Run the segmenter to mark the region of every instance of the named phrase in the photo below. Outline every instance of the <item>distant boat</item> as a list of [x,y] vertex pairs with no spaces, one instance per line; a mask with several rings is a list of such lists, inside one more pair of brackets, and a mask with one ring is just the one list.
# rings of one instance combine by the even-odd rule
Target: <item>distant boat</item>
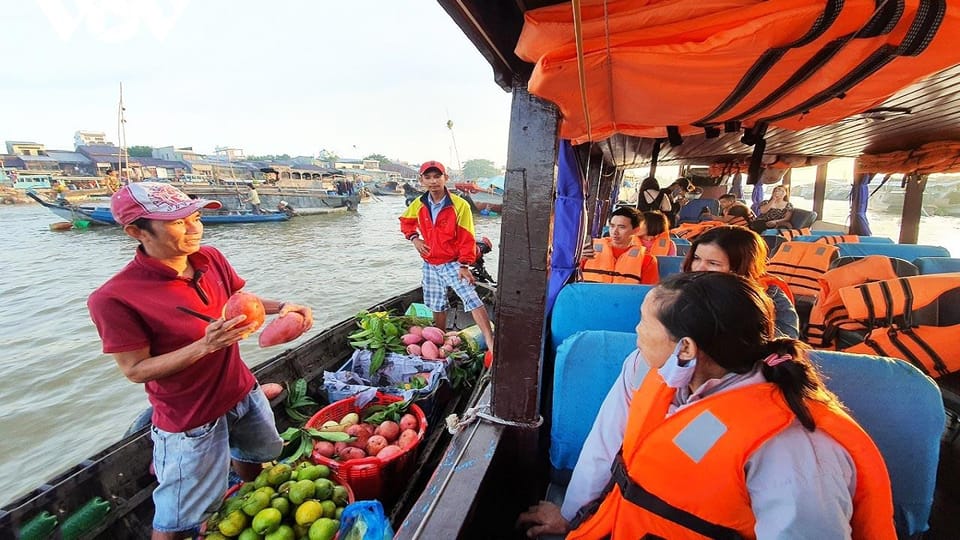
[[403,186],[400,182],[393,180],[378,182],[374,183],[371,189],[374,195],[381,196],[404,196],[404,191]]
[[[108,205],[61,204],[53,203],[45,200],[32,190],[28,190],[27,195],[57,216],[67,221],[73,222],[84,221],[88,222],[92,225],[117,225]],[[250,213],[230,213],[202,212],[201,219],[204,224],[251,223],[277,222],[289,220],[291,216],[283,212],[271,212],[258,214]]]
[[474,182],[459,182],[455,184],[455,191],[467,201],[475,212],[482,214],[494,213],[498,214],[502,213],[503,199],[503,190],[492,184],[486,187],[481,186]]

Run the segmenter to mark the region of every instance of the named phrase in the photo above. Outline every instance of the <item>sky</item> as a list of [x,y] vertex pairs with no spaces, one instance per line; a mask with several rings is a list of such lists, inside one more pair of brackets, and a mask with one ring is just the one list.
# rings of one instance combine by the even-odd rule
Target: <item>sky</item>
[[[38,141],[51,149],[72,149],[76,130],[103,131],[112,142],[118,143],[117,114],[120,82],[123,86],[127,145],[192,146],[197,152],[212,153],[216,147],[240,147],[247,155],[282,154],[315,156],[323,148],[345,158],[380,153],[391,159],[416,163],[436,158],[451,165],[471,159],[487,159],[502,167],[505,161],[511,96],[495,84],[491,67],[434,0],[98,0],[24,0],[6,3],[0,13],[0,57],[5,63],[0,89],[0,140]],[[453,137],[445,124],[453,120]]]

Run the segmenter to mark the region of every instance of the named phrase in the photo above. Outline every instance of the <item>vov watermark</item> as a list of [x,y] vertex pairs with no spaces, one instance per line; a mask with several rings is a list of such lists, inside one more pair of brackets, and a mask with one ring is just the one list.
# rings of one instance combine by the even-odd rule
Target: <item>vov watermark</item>
[[98,40],[108,43],[119,43],[132,39],[144,29],[161,41],[169,34],[190,0],[34,0],[48,19],[57,35],[64,41],[70,40],[81,27],[85,27],[87,32]]

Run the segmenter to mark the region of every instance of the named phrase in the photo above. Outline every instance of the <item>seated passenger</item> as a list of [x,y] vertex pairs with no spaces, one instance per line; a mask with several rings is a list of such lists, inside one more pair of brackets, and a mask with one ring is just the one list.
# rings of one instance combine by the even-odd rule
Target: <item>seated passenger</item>
[[775,306],[775,327],[778,335],[799,340],[799,317],[795,309],[788,285],[779,278],[766,274],[767,246],[757,233],[745,228],[733,226],[720,226],[707,231],[694,239],[682,266],[682,272],[701,271],[731,272],[755,280],[763,287]]
[[583,247],[581,263],[584,281],[592,282],[638,284],[652,284],[658,282],[659,274],[656,259],[648,254],[636,235],[645,233],[645,226],[639,211],[631,207],[620,207],[612,213],[609,222],[609,237],[596,239]]
[[740,202],[731,194],[724,194],[719,197],[718,201],[720,208],[719,215],[713,215],[709,208],[705,207],[700,219],[702,221],[718,221],[726,224],[746,227],[749,226],[752,215],[751,210],[744,204]]
[[751,225],[752,229],[758,232],[768,229],[780,228],[784,227],[789,228],[791,225],[791,220],[793,213],[793,204],[789,202],[787,189],[785,186],[779,185],[772,190],[771,198],[761,203],[759,207],[759,213]]
[[676,244],[670,239],[669,232],[669,220],[666,215],[658,211],[648,211],[642,213],[642,217],[645,224],[645,228],[642,234],[637,235],[642,245],[647,249],[647,253],[653,257],[662,256],[675,256],[677,252]]
[[625,361],[622,373],[605,398],[573,472],[562,508],[544,501],[519,516],[519,525],[530,525],[526,535],[567,534],[568,539],[598,538],[823,538],[896,539],[891,488],[883,459],[872,441],[824,385],[801,342],[774,337],[772,304],[753,281],[728,273],[704,272],[672,275],[646,296],[637,328],[637,350]]

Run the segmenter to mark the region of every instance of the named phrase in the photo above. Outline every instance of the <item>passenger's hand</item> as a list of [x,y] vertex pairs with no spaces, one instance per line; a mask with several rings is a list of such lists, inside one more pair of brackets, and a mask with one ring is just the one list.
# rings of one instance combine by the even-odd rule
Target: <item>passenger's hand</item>
[[429,246],[427,246],[424,240],[419,238],[416,238],[412,240],[413,245],[420,255],[424,256],[428,254],[430,250]]
[[778,222],[776,221],[768,221],[764,224],[769,228],[775,228],[778,226]]
[[596,255],[592,242],[591,242],[584,245],[581,252],[581,259],[593,259]]
[[475,284],[475,278],[472,273],[468,267],[461,266],[458,271],[459,279],[468,281],[471,285]]
[[520,514],[517,521],[517,526],[525,526],[529,527],[526,532],[527,538],[535,538],[541,535],[553,534],[556,535],[563,535],[569,532],[570,524],[561,514],[558,506],[552,503],[546,501],[542,501],[538,504],[530,507],[527,512]]
[[312,310],[308,307],[290,303],[285,303],[282,309],[279,311],[278,316],[282,317],[288,313],[293,312],[299,313],[304,319],[302,327],[302,331],[305,332],[311,328],[313,324]]

